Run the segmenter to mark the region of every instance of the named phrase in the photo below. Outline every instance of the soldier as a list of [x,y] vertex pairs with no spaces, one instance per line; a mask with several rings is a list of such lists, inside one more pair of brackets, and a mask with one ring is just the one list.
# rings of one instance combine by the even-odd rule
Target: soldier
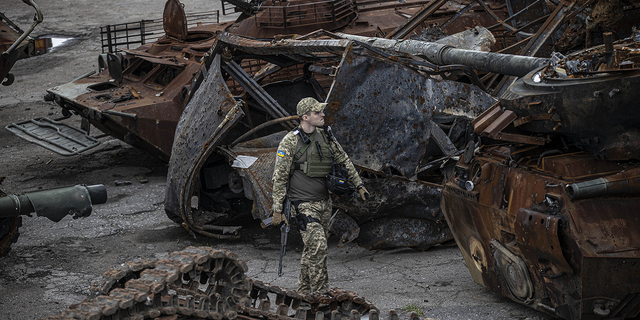
[[292,204],[292,215],[296,213],[296,219],[306,225],[306,231],[299,227],[304,245],[301,261],[301,267],[298,283],[298,291],[308,293],[328,290],[327,255],[327,242],[332,205],[330,195],[326,185],[326,176],[331,170],[333,161],[344,164],[348,171],[348,180],[357,190],[363,200],[367,198],[369,193],[365,188],[355,168],[342,148],[329,131],[323,129],[326,104],[309,97],[301,100],[297,106],[297,113],[300,118],[300,126],[287,134],[279,144],[276,159],[273,181],[273,224],[278,225],[283,221],[288,224],[283,215],[283,202],[287,193]]

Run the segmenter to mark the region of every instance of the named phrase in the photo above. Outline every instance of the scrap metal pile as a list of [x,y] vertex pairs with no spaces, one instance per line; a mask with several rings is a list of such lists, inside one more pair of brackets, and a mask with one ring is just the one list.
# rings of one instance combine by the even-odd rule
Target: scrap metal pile
[[[101,72],[48,90],[65,112],[82,115],[86,132],[90,125],[170,161],[165,206],[167,215],[193,233],[220,238],[237,238],[241,224],[271,216],[271,178],[276,147],[286,131],[296,127],[295,104],[308,95],[328,103],[326,120],[362,175],[372,197],[366,203],[337,197],[332,228],[345,242],[354,240],[370,250],[404,246],[425,249],[454,237],[476,282],[518,302],[564,319],[634,318],[640,314],[640,233],[634,210],[638,207],[639,139],[638,89],[638,22],[640,4],[625,0],[543,1],[430,1],[380,5],[407,19],[390,28],[375,18],[369,2],[292,3],[227,1],[245,12],[236,23],[205,25],[187,28],[186,16],[177,0],[168,0],[165,10],[165,35],[152,44],[101,56]],[[298,27],[306,35],[292,35]],[[185,308],[181,301],[171,307]]]
[[[153,43],[145,43],[146,33],[133,38],[122,34],[145,29],[141,25],[129,30],[128,24],[103,27],[104,48],[114,52],[99,56],[100,72],[50,89],[48,97],[56,101],[66,115],[77,114],[83,117],[83,129],[88,133],[91,126],[167,160],[171,159],[165,208],[168,216],[193,232],[219,238],[236,238],[242,223],[270,216],[272,155],[283,129],[291,129],[296,121],[290,117],[299,98],[310,96],[331,102],[328,115],[340,141],[360,168],[375,195],[365,208],[348,199],[338,199],[335,206],[342,209],[332,224],[346,242],[358,238],[359,244],[373,250],[405,246],[422,249],[453,239],[439,207],[442,176],[438,167],[448,158],[459,153],[469,140],[468,122],[495,102],[477,74],[468,66],[445,63],[439,66],[413,54],[391,54],[324,32],[312,33],[292,41],[290,37],[274,44],[262,43],[249,53],[249,39],[238,38],[237,33],[258,38],[264,33],[290,34],[297,30],[336,29],[365,36],[403,37],[414,31],[428,37],[450,33],[455,35],[441,40],[444,44],[471,49],[490,50],[498,38],[498,47],[506,47],[534,25],[518,30],[506,28],[503,21],[511,15],[515,21],[547,10],[543,3],[530,4],[516,3],[509,10],[502,1],[468,3],[439,1],[424,3],[419,1],[346,4],[338,1],[285,5],[276,10],[275,2],[258,7],[233,2],[246,13],[235,23],[199,24],[189,28],[187,16],[179,2],[171,0],[165,4],[163,36]],[[75,137],[64,146],[70,154],[92,147],[91,143]],[[381,111],[368,121],[354,114],[367,112],[358,107],[367,105]],[[366,126],[349,137],[344,130],[356,126]],[[398,82],[407,85],[406,89],[391,95]],[[15,125],[26,131],[35,121]],[[368,130],[372,123],[386,124],[373,131]],[[138,49],[126,49],[131,43],[143,43]],[[369,74],[368,78],[354,78],[355,72]],[[35,124],[57,125],[38,118]],[[479,25],[490,26],[493,33],[482,27],[466,28]],[[377,78],[386,79],[374,90]],[[285,17],[274,15],[275,11],[286,12]],[[226,58],[213,63],[219,53]]]
[[[45,318],[49,320],[84,319],[98,320],[159,319],[278,319],[285,320],[324,319],[339,320],[345,318],[355,320],[360,319],[362,314],[368,313],[370,319],[376,320],[380,318],[378,311],[369,301],[355,293],[334,288],[324,292],[306,294],[272,285],[249,278],[245,274],[248,269],[246,264],[230,251],[213,249],[208,247],[189,247],[181,251],[171,253],[168,259],[158,260],[142,260],[126,262],[105,272],[102,279],[94,283],[91,288],[94,296],[74,305],[57,315]],[[398,319],[397,314],[392,311],[389,315],[389,319]],[[416,314],[412,313],[409,320],[420,319]]]
[[[591,18],[588,41],[596,42],[601,31],[614,25],[618,37],[630,35],[629,18],[639,10],[635,4],[622,7],[623,19],[612,19],[602,7],[606,1],[555,2],[535,1],[408,1],[404,3],[330,1],[280,4],[228,1],[244,14],[234,23],[192,23],[214,13],[187,15],[178,0],[169,0],[164,7],[164,35],[152,43],[146,43],[145,25],[122,24],[103,27],[103,49],[109,50],[99,57],[100,72],[48,90],[49,96],[62,107],[65,115],[77,114],[83,117],[82,128],[88,133],[91,126],[169,161],[169,171],[165,207],[168,216],[192,232],[218,238],[237,238],[241,225],[270,216],[273,155],[279,139],[296,125],[294,106],[301,98],[311,96],[329,103],[327,118],[340,142],[360,170],[373,197],[365,204],[348,199],[335,199],[337,210],[331,229],[346,242],[358,239],[358,244],[371,250],[407,246],[423,250],[453,238],[439,205],[445,162],[460,155],[474,136],[469,122],[496,102],[498,97],[518,78],[545,64],[552,51],[554,42],[583,45],[567,27],[569,21]],[[39,143],[71,154],[94,146],[88,134],[85,140],[75,137],[66,145],[53,147],[47,141]],[[38,119],[16,125],[14,129],[29,131],[33,124],[58,125],[50,120]],[[342,34],[319,30],[300,37],[291,34],[321,29],[340,30]],[[279,34],[265,43],[254,39]],[[135,43],[144,44],[137,49],[127,49]],[[396,40],[408,37],[416,40]]]

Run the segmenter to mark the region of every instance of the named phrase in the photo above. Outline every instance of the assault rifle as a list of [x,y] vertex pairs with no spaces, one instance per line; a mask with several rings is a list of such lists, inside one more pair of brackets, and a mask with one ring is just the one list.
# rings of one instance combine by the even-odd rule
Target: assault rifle
[[282,276],[283,258],[286,254],[286,248],[288,239],[288,235],[290,231],[290,227],[289,223],[291,223],[291,202],[288,195],[285,198],[283,206],[283,214],[287,222],[282,222],[280,227],[281,229],[281,249],[279,263],[278,272],[278,276]]

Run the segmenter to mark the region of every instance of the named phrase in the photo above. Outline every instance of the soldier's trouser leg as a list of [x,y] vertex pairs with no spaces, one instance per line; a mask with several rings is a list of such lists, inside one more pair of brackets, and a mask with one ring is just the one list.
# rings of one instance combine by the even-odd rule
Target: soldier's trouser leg
[[301,268],[298,283],[298,290],[305,293],[309,293],[317,291],[326,291],[328,287],[327,256],[328,251],[327,242],[329,221],[331,216],[331,198],[325,200],[301,203],[298,208],[299,212],[306,215],[320,220],[322,223],[308,223],[306,231],[301,231],[304,247],[301,259]]

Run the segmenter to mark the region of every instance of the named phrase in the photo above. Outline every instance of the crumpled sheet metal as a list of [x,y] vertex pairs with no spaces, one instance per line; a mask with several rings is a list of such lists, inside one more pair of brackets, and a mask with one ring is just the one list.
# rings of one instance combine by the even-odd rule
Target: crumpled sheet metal
[[[253,218],[263,220],[271,216],[272,202],[272,194],[273,184],[272,179],[276,157],[277,147],[265,148],[255,148],[235,147],[230,150],[221,151],[226,154],[231,161],[239,156],[247,156],[257,158],[253,164],[245,168],[235,168],[243,179],[243,184],[250,183],[252,200],[254,201],[254,206],[252,212]],[[248,188],[245,187],[245,193],[247,193]]]
[[329,104],[326,113],[327,122],[332,125],[335,134],[354,164],[380,172],[386,165],[390,165],[409,177],[413,176],[418,165],[423,157],[431,135],[432,117],[437,113],[473,118],[495,103],[496,99],[473,85],[431,78],[399,64],[369,56],[347,52],[343,60],[327,100]]
[[442,186],[435,184],[419,181],[412,181],[392,177],[381,179],[362,179],[370,195],[368,201],[362,201],[356,197],[334,197],[334,206],[348,211],[348,215],[355,220],[360,227],[360,234],[358,238],[358,244],[370,250],[377,250],[401,247],[413,247],[424,251],[433,245],[454,239],[446,223],[444,215],[440,208],[440,199]]
[[209,70],[207,77],[185,109],[178,124],[175,134],[171,157],[169,165],[170,170],[167,177],[167,185],[165,201],[165,211],[170,218],[175,221],[181,221],[190,230],[214,237],[221,238],[231,238],[236,237],[231,235],[216,235],[205,231],[194,223],[192,216],[191,199],[194,194],[199,173],[204,163],[231,128],[237,124],[244,114],[227,87],[220,71],[220,57],[216,56]]

